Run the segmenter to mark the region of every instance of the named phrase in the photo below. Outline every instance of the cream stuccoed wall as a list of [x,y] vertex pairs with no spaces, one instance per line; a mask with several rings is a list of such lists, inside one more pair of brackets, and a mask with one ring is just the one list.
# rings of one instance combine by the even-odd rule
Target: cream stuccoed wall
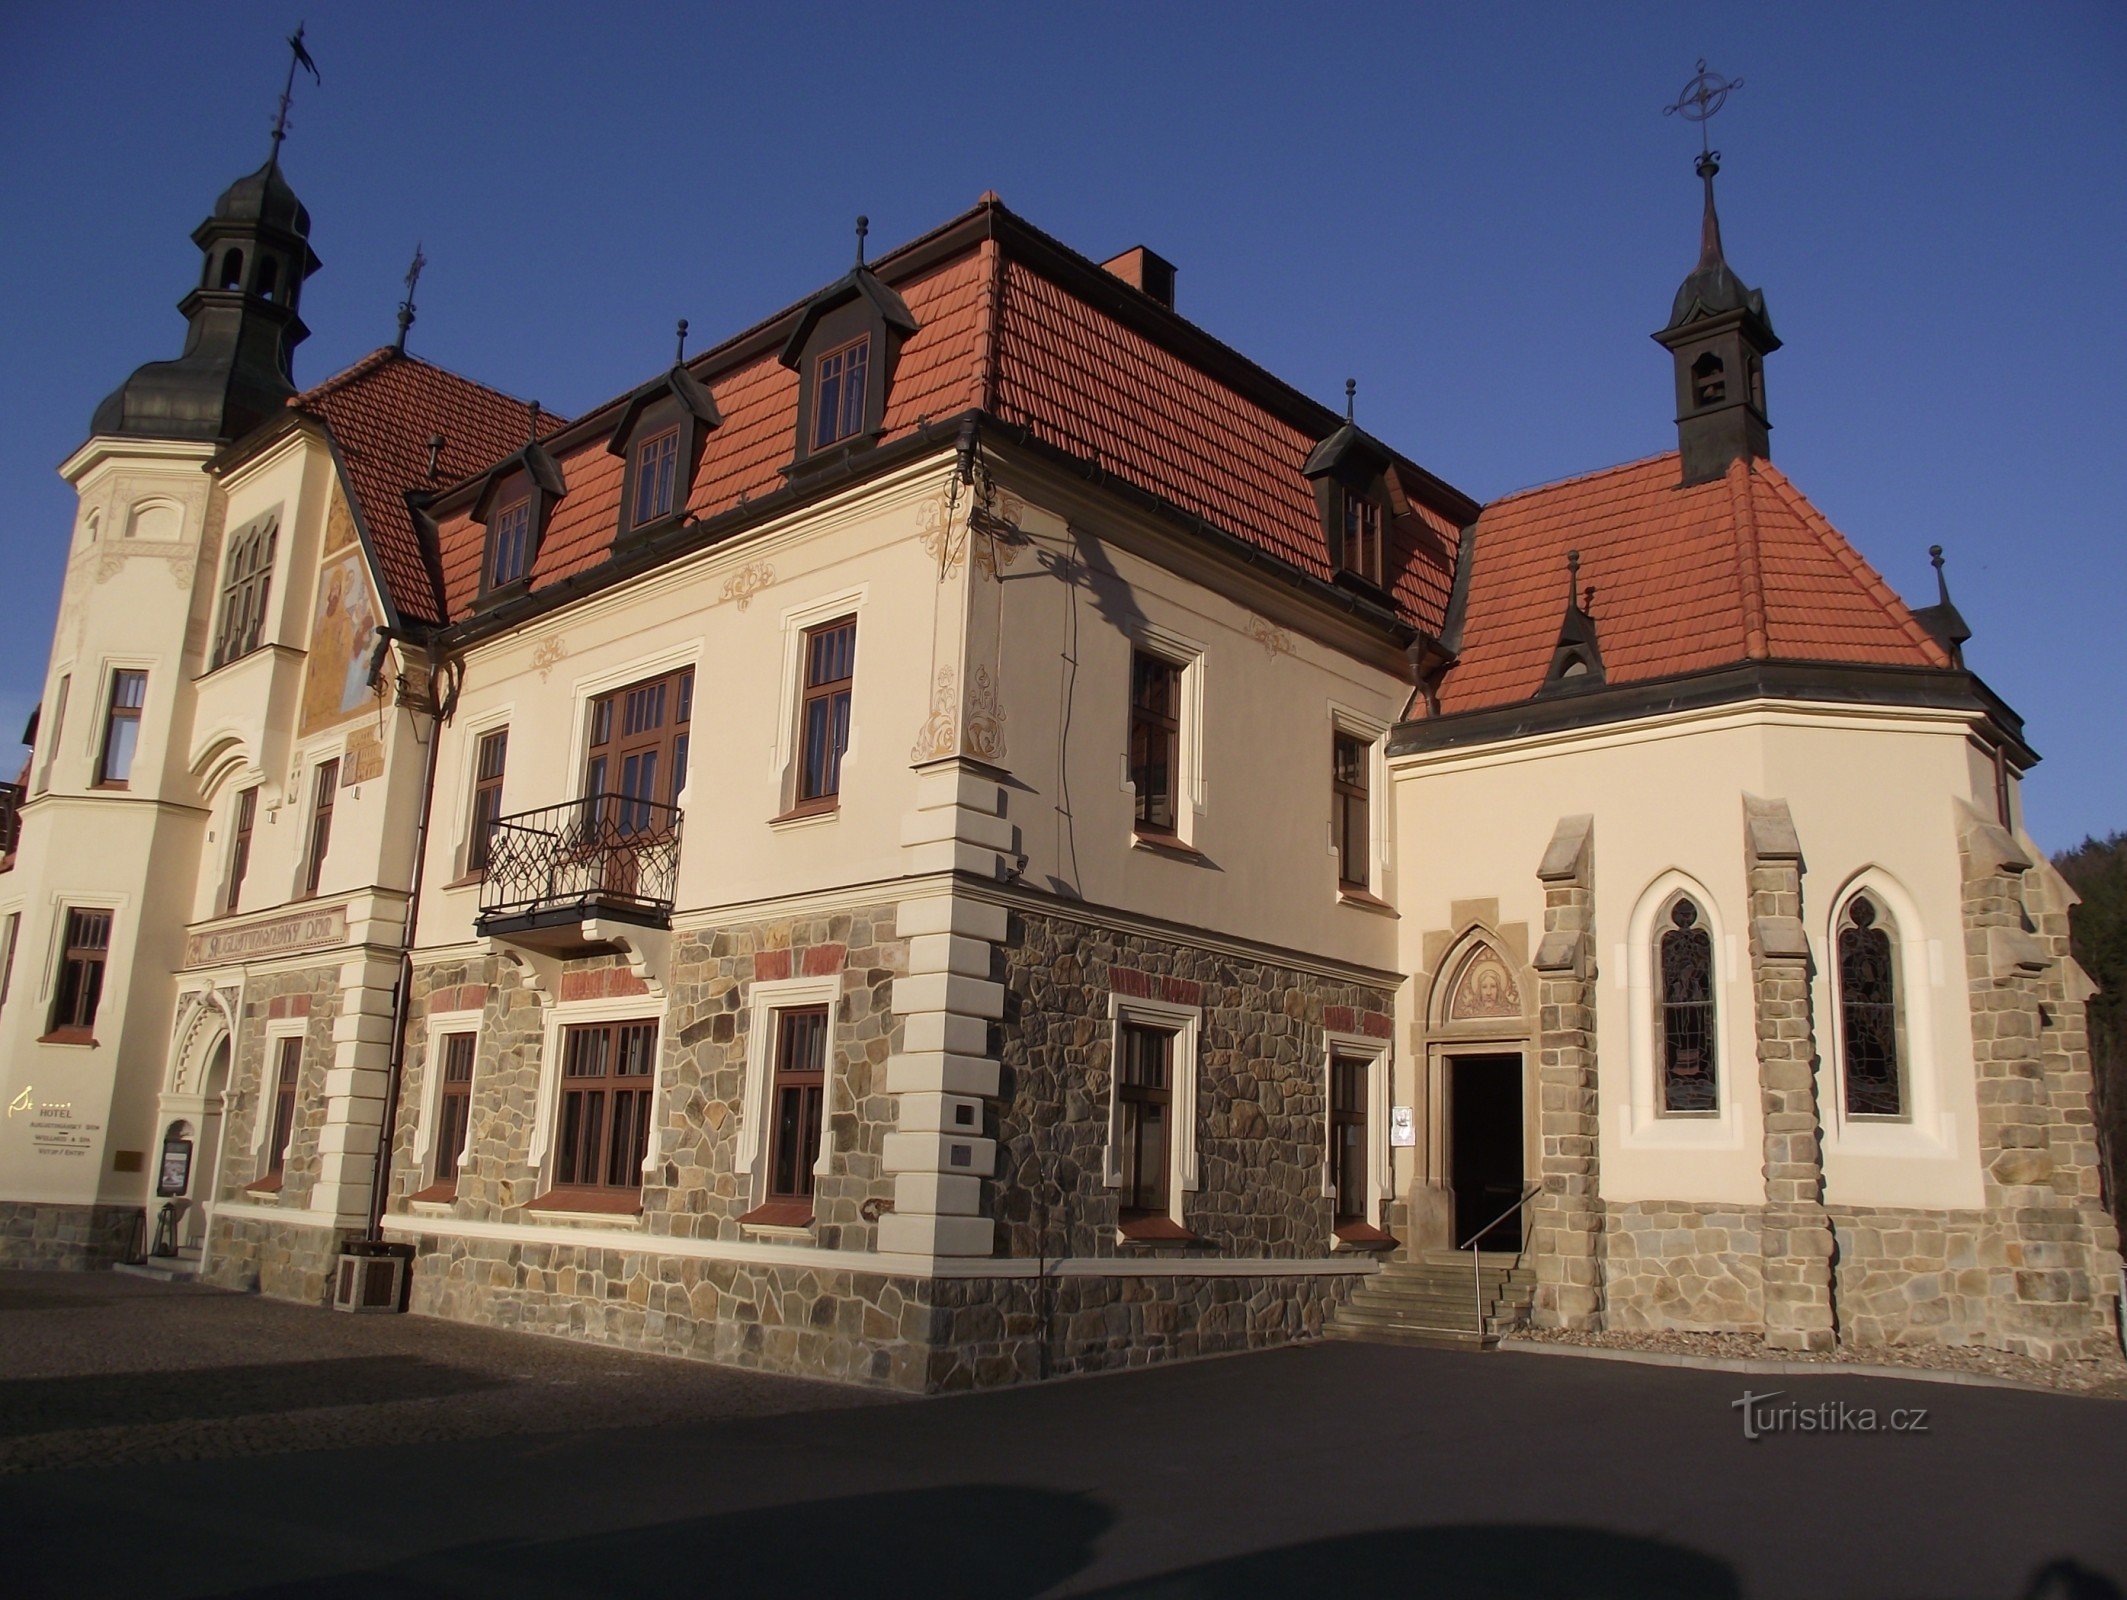
[[[1758,703],[1519,741],[1502,747],[1401,756],[1394,765],[1406,971],[1420,971],[1424,932],[1449,928],[1452,902],[1497,898],[1502,920],[1541,929],[1545,904],[1535,870],[1561,816],[1593,814],[1601,1191],[1605,1199],[1762,1204],[1762,1123],[1756,1079],[1742,795],[1786,800],[1804,850],[1803,913],[1817,973],[1815,1003],[1828,1204],[1971,1208],[1982,1204],[1970,1021],[1966,1007],[1955,799],[1991,806],[1991,766],[1977,794],[1964,713]],[[1837,1091],[1831,916],[1858,883],[1875,889],[1899,923],[1912,1117],[1899,1123],[1848,1124]],[[1721,1111],[1710,1118],[1658,1114],[1653,1043],[1655,918],[1674,889],[1687,889],[1706,912],[1717,950]],[[1414,1019],[1426,996],[1406,995]],[[1397,1099],[1416,1094],[1408,1078]]]
[[[0,1013],[0,1095],[14,1113],[0,1118],[0,1199],[68,1204],[138,1201],[154,1135],[154,1095],[171,1015],[169,973],[181,955],[182,921],[167,910],[186,904],[204,822],[196,790],[184,780],[179,728],[191,712],[187,655],[204,627],[205,602],[197,579],[218,541],[221,506],[198,446],[94,438],[61,467],[79,496],[15,870],[0,880],[0,897],[22,916],[7,1003]],[[92,1044],[41,1043],[50,1021],[68,907],[110,908],[112,935]],[[131,668],[148,673],[139,742],[127,789],[96,787],[113,672]],[[141,1153],[133,1171],[116,1171],[115,1154]],[[63,718],[58,705],[60,680],[70,680]]]
[[[461,699],[442,737],[421,923],[423,949],[472,940],[480,888],[463,877],[479,738],[499,726],[510,730],[501,809],[507,814],[568,802],[582,793],[590,705],[598,695],[687,666],[696,673],[675,913],[681,921],[724,908],[893,879],[903,874],[902,822],[918,798],[910,753],[925,724],[940,612],[952,605],[922,538],[950,470],[949,458],[921,464],[709,550],[688,556],[465,652]],[[849,743],[842,765],[839,806],[825,816],[779,821],[793,797],[800,636],[806,628],[848,615],[858,618]]]
[[[1393,913],[1340,896],[1332,837],[1331,740],[1340,729],[1372,743],[1372,895],[1393,905],[1403,870],[1388,804],[1383,740],[1412,693],[1398,646],[1288,582],[1148,521],[1119,500],[1006,458],[994,497],[998,519],[1018,531],[995,545],[995,581],[977,560],[971,580],[971,659],[996,651],[1001,750],[995,761],[1016,780],[1009,798],[1027,886],[1181,925],[1384,972],[1394,970],[1397,946]],[[1197,858],[1133,844],[1135,794],[1128,773],[1131,655],[1140,647],[1183,666],[1179,832]]]

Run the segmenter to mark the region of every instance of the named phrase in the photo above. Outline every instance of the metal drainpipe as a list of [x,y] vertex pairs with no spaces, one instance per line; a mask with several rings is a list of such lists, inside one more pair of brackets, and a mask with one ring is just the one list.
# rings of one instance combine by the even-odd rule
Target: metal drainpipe
[[410,1017],[412,968],[432,803],[440,750],[440,731],[456,701],[456,686],[452,685],[447,700],[439,694],[444,676],[444,665],[433,645],[428,645],[430,734],[425,757],[406,918],[403,926],[399,973],[395,984],[392,1032],[380,1141],[372,1178],[366,1244],[381,1243],[406,1046],[406,1032]]

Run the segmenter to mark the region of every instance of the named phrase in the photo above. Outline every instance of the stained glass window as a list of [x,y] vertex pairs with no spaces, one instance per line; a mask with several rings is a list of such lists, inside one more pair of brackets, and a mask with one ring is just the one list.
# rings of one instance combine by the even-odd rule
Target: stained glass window
[[1700,911],[1690,899],[1678,899],[1670,913],[1670,925],[1659,941],[1662,1101],[1663,1111],[1692,1113],[1717,1111],[1716,1051],[1712,940],[1705,929],[1698,926]]
[[1898,1051],[1894,948],[1889,932],[1878,926],[1878,908],[1866,896],[1857,896],[1851,903],[1837,943],[1846,1109],[1849,1115],[1897,1117],[1903,1113]]

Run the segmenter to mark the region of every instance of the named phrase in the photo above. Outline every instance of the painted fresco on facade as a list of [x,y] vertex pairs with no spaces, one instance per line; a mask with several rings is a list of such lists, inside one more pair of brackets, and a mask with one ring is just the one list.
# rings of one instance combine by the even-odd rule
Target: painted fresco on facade
[[301,732],[305,736],[334,726],[369,708],[373,696],[367,682],[368,659],[377,627],[376,610],[358,550],[351,550],[327,563],[321,576],[302,702]]

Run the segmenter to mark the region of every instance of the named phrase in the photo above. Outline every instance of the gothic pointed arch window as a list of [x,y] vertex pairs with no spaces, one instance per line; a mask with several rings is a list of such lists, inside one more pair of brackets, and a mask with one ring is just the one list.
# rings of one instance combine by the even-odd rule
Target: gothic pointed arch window
[[1894,926],[1877,900],[1865,893],[1854,896],[1845,909],[1837,939],[1839,1003],[1845,1110],[1849,1116],[1897,1118],[1905,1112],[1898,1023],[1897,946]]
[[1714,995],[1714,948],[1699,907],[1689,896],[1679,895],[1672,903],[1657,938],[1659,1061],[1662,1111],[1675,1114],[1713,1113],[1719,1110],[1717,1072],[1717,1011]]

